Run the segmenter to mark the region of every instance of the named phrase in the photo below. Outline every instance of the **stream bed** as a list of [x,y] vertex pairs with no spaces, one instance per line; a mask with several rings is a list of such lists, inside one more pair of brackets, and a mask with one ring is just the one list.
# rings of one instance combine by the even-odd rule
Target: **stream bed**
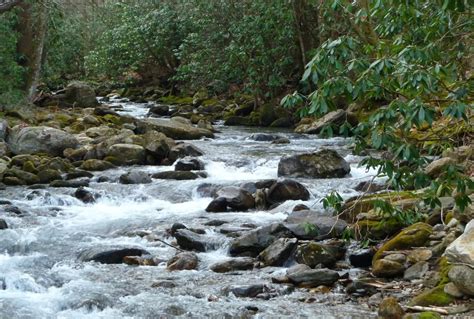
[[[320,199],[335,189],[346,198],[358,194],[353,188],[362,181],[370,179],[373,173],[357,167],[360,158],[352,155],[347,140],[340,138],[320,139],[287,131],[256,128],[228,127],[217,125],[219,131],[214,138],[190,142],[206,153],[202,157],[208,177],[185,181],[161,180],[154,179],[151,184],[127,185],[118,183],[118,177],[126,171],[137,169],[151,173],[173,169],[163,166],[122,167],[94,174],[88,189],[102,195],[94,204],[86,204],[73,197],[74,188],[55,188],[33,189],[26,187],[10,187],[0,192],[2,204],[9,202],[20,211],[1,213],[10,228],[0,231],[0,318],[280,318],[369,318],[375,315],[367,306],[354,303],[344,292],[337,289],[325,294],[313,293],[306,289],[289,289],[286,285],[271,284],[271,277],[286,271],[285,267],[272,267],[227,273],[215,273],[208,268],[211,264],[228,259],[228,247],[232,238],[222,233],[222,228],[257,227],[284,220],[296,204],[304,204],[316,210],[322,209]],[[318,150],[322,148],[336,149],[351,165],[351,176],[339,179],[296,179],[308,188],[311,194],[310,201],[288,201],[274,209],[267,211],[208,213],[204,210],[212,199],[200,196],[196,190],[201,184],[234,185],[266,179],[276,179],[278,163],[283,156]],[[215,250],[198,253],[199,265],[197,270],[167,271],[166,263],[177,251],[161,242],[173,243],[174,238],[167,233],[172,224],[180,222],[191,228],[202,229],[217,246]],[[113,246],[140,247],[163,261],[157,266],[132,266],[124,264],[105,264],[81,261],[78,257],[81,252],[92,247],[108,247]],[[228,286],[263,283],[268,291],[268,298],[239,298],[225,291]],[[113,104],[122,108],[121,113],[140,117],[145,116],[147,105],[116,100]],[[289,139],[291,144],[276,144],[255,141],[250,138],[255,132],[277,134]],[[219,226],[204,225],[213,220],[226,222]],[[103,176],[107,176],[110,182],[97,182]]]

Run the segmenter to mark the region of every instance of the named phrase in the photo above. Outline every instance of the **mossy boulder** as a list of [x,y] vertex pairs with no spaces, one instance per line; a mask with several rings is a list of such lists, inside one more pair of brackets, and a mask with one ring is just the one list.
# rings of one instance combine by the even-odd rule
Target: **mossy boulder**
[[373,265],[372,272],[376,277],[384,277],[389,278],[398,276],[403,274],[405,269],[405,267],[400,263],[392,260],[384,259],[380,259],[375,261]]
[[179,97],[171,95],[167,96],[165,96],[160,98],[159,101],[165,104],[178,105],[189,105],[193,104],[193,97]]
[[423,292],[417,296],[412,299],[410,303],[411,306],[446,306],[452,303],[454,299],[451,295],[447,294],[444,290],[444,285],[440,285],[436,287]]
[[343,247],[335,245],[330,245],[322,244],[315,242],[309,242],[298,246],[295,256],[296,261],[301,264],[305,264],[313,268],[320,264],[324,265],[326,267],[330,267],[334,265],[336,261],[344,257],[345,251]]
[[378,313],[380,319],[398,319],[402,318],[405,313],[401,306],[399,304],[396,298],[392,297],[388,297],[383,299],[379,306]]
[[432,232],[432,226],[428,224],[420,222],[412,225],[404,229],[398,234],[393,238],[384,244],[376,253],[373,258],[373,264],[382,257],[385,251],[389,251],[407,249],[414,247],[419,247],[424,245],[427,241]]
[[38,173],[38,169],[35,166],[35,165],[33,161],[27,161],[23,163],[22,170],[31,173],[36,174]]
[[146,154],[145,150],[142,146],[133,144],[116,144],[109,147],[107,156],[115,157],[119,161],[115,164],[123,165],[145,164]]
[[[26,172],[22,170],[14,168],[12,168],[5,171],[4,176],[7,177],[15,177],[24,182],[25,184],[30,185],[36,184],[40,182],[38,176],[32,173]],[[4,180],[5,184],[7,184],[5,181],[5,177]]]
[[40,181],[40,183],[49,183],[55,180],[62,180],[62,177],[60,172],[56,170],[52,169],[46,169],[38,172],[38,174],[37,174]]
[[248,117],[238,116],[230,116],[225,120],[224,125],[231,126],[256,126],[257,124],[252,119]]
[[96,159],[88,159],[81,164],[80,168],[87,171],[102,171],[113,168],[116,166],[107,161],[100,160]]

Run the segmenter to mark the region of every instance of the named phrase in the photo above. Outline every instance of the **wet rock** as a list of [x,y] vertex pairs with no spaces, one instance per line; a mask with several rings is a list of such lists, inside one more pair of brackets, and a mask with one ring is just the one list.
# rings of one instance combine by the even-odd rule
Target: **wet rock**
[[289,179],[285,179],[285,180],[277,182],[271,186],[267,192],[267,200],[270,204],[281,203],[288,200],[308,200],[310,196],[309,191],[300,183]]
[[272,141],[271,144],[289,144],[291,143],[290,139],[283,137]]
[[51,182],[49,186],[51,187],[60,188],[73,188],[88,187],[89,185],[89,180],[85,179],[79,179],[77,180],[56,180]]
[[296,127],[295,132],[299,133],[312,134],[319,134],[324,127],[328,125],[336,129],[335,130],[346,122],[353,126],[357,125],[358,123],[357,117],[353,114],[341,109],[339,109],[328,113],[322,117],[311,122],[307,124],[301,124]]
[[44,153],[53,156],[62,156],[64,150],[68,148],[76,148],[78,144],[77,140],[73,135],[58,129],[43,126],[33,127],[29,127],[15,126],[10,132],[7,141],[9,147],[12,153],[16,154],[27,154]]
[[379,306],[378,313],[379,318],[382,319],[401,319],[404,315],[405,313],[403,309],[399,304],[396,298],[392,297],[387,297],[382,300],[382,301]]
[[305,264],[312,268],[313,268],[321,264],[322,266],[330,267],[334,265],[336,261],[343,258],[345,254],[345,250],[343,246],[323,244],[315,242],[307,242],[309,243],[304,243],[298,246],[295,256],[296,261],[301,264]]
[[217,192],[221,187],[221,186],[214,184],[209,183],[205,183],[200,185],[199,185],[196,190],[197,194],[201,197],[217,197]]
[[384,259],[379,259],[374,262],[373,265],[372,273],[377,277],[386,277],[388,278],[397,276],[403,274],[403,273],[405,269],[403,265],[395,261]]
[[5,220],[4,219],[0,219],[0,230],[7,229],[8,227],[8,226]]
[[212,265],[211,265],[210,269],[215,272],[220,273],[242,270],[249,270],[253,269],[255,260],[253,258],[247,257],[239,257],[237,258],[233,258],[229,260],[223,262],[219,262]]
[[163,172],[159,172],[152,175],[152,178],[159,179],[163,179],[182,180],[193,180],[199,178],[199,177],[196,173],[188,171],[167,171]]
[[445,255],[452,264],[461,263],[469,265],[474,268],[474,220],[471,220],[466,226],[463,234],[450,244],[446,250]]
[[237,297],[245,298],[246,297],[253,298],[262,293],[265,291],[265,286],[262,284],[253,284],[255,285],[234,286],[233,286],[227,289]]
[[253,196],[248,192],[244,189],[232,186],[227,186],[229,187],[224,187],[217,191],[217,198],[210,203],[206,209],[207,212],[225,212],[228,208],[235,211],[245,211],[255,207],[255,200]]
[[449,271],[448,275],[450,280],[454,283],[459,290],[465,294],[470,296],[474,296],[474,269],[468,266],[464,265],[454,265]]
[[187,157],[185,156],[198,157],[204,155],[203,151],[197,147],[191,144],[187,143],[181,143],[174,146],[170,149],[169,158],[171,162],[173,162],[180,158]]
[[95,247],[81,252],[79,255],[79,259],[86,262],[91,261],[95,261],[100,263],[109,264],[116,264],[123,263],[123,258],[127,256],[140,256],[149,254],[147,251],[140,248],[97,248]]
[[374,256],[373,262],[381,258],[385,251],[391,251],[410,248],[415,247],[420,247],[424,245],[427,241],[432,232],[432,226],[424,223],[416,223],[404,229],[398,234],[393,238],[380,247],[380,248]]
[[56,180],[62,180],[62,178],[61,174],[58,170],[50,169],[43,169],[45,170],[40,170],[37,175],[40,181],[40,183],[46,184]]
[[210,220],[210,221],[203,224],[206,226],[220,226],[225,224],[229,222],[222,220]]
[[199,139],[203,137],[207,137],[211,138],[215,136],[211,131],[195,127],[187,123],[181,121],[150,118],[151,119],[146,119],[138,123],[138,126],[142,128],[140,129],[145,131],[154,130],[160,132],[173,139],[184,140],[188,140]]
[[304,177],[309,178],[340,178],[346,176],[350,171],[350,166],[336,151],[328,149],[323,149],[323,150],[313,153],[300,154],[282,158],[279,163],[278,168],[278,176]]
[[[147,131],[143,136],[143,143],[142,145],[146,151],[147,154],[151,156],[157,164],[160,164],[164,159],[168,157],[171,151],[171,148],[175,146],[175,142],[171,139],[166,136],[165,134],[154,131]],[[150,164],[154,164],[156,163],[148,163]]]
[[282,136],[281,135],[262,133],[255,133],[251,135],[250,134],[249,139],[256,141],[273,141],[282,138]]
[[297,243],[297,238],[280,238],[275,241],[269,246],[259,254],[258,258],[267,266],[282,266],[288,259],[295,248]]
[[360,249],[353,252],[349,254],[349,260],[352,266],[357,267],[363,267],[361,268],[370,267],[372,264],[372,259],[375,253],[374,249],[370,248],[366,248],[368,249]]
[[420,261],[411,266],[405,270],[403,277],[406,280],[411,280],[423,278],[425,276],[429,269],[429,265],[428,263],[424,261]]
[[150,266],[157,266],[160,262],[161,261],[151,256],[142,257],[140,256],[127,256],[123,258],[123,263],[130,265]]
[[143,164],[145,163],[146,155],[145,150],[142,146],[133,144],[115,144],[110,146],[107,153],[107,156],[114,158],[114,163],[120,165],[128,165]]
[[284,223],[287,228],[291,230],[296,237],[300,239],[315,239],[319,240],[336,237],[340,237],[347,226],[346,222],[333,216],[324,216],[321,212],[309,210],[303,210],[299,211],[293,211],[287,218]]
[[155,105],[149,108],[149,114],[161,116],[165,116],[169,115],[169,106],[160,104],[159,105]]
[[88,159],[83,162],[80,167],[82,170],[91,171],[102,171],[110,169],[117,167],[111,163],[110,162],[96,159]]
[[176,163],[175,167],[175,171],[185,171],[200,170],[204,170],[205,167],[203,162],[198,159],[194,158],[183,158]]
[[295,206],[294,207],[292,211],[293,211],[293,212],[306,210],[310,210],[311,209],[307,206],[303,204],[299,204]]
[[181,252],[176,255],[170,259],[167,263],[167,268],[169,271],[184,270],[189,270],[196,269],[198,265],[198,258],[196,254],[191,252]]
[[119,177],[119,179],[120,183],[125,184],[148,184],[152,182],[152,180],[148,173],[141,171],[134,170],[132,171],[124,174]]
[[291,232],[285,227],[281,224],[274,224],[265,226],[248,232],[232,241],[230,247],[229,251],[230,255],[235,256],[248,256],[255,257],[266,248],[273,243],[276,239],[286,237],[292,237]]
[[[352,281],[346,288],[346,293],[350,294],[354,294],[359,296],[372,295],[376,294],[377,292],[377,288],[372,285],[375,279],[371,278],[357,278]],[[378,297],[374,297],[375,300]],[[381,297],[380,300],[381,302]],[[379,304],[378,302],[377,305]]]
[[174,234],[179,246],[183,249],[188,250],[194,250],[202,252],[206,251],[209,247],[208,239],[204,236],[198,234],[190,230],[184,229],[178,229]]
[[94,203],[96,200],[94,194],[88,190],[87,191],[84,187],[80,187],[75,191],[74,196],[75,197],[85,203]]
[[181,229],[187,229],[187,228],[184,224],[180,223],[174,223],[171,227],[169,231],[172,236],[174,236],[177,231]]
[[8,185],[12,185],[11,180],[8,180],[7,177],[13,177],[17,178],[20,182],[21,183],[16,185],[29,185],[38,184],[40,181],[39,177],[35,174],[31,173],[18,169],[14,168],[10,168],[4,172],[4,180],[3,182]]
[[323,285],[331,286],[333,284],[339,279],[339,275],[337,271],[332,270],[323,268],[325,269],[314,269],[304,270],[288,273],[287,276],[292,283],[298,286],[307,288],[316,287]]

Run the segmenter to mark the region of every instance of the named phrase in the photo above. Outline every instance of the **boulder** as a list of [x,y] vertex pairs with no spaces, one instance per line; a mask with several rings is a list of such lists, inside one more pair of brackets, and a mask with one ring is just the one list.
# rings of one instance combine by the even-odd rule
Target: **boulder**
[[179,229],[173,235],[176,239],[178,244],[182,249],[189,250],[194,250],[204,252],[210,247],[208,242],[208,238],[207,238],[192,231],[187,229]]
[[296,246],[297,242],[297,238],[280,238],[275,241],[269,246],[260,253],[258,257],[266,266],[282,266],[288,259]]
[[217,198],[210,203],[206,209],[206,211],[211,212],[224,212],[229,208],[235,211],[245,211],[255,207],[255,200],[253,196],[248,192],[244,189],[232,186],[227,186],[229,187],[224,187],[217,191]]
[[167,171],[163,172],[159,172],[152,175],[152,178],[159,179],[163,179],[182,180],[193,180],[199,178],[199,177],[200,176],[193,172],[187,171]]
[[134,170],[132,171],[121,175],[119,179],[120,183],[125,184],[148,184],[152,182],[152,180],[148,173],[147,173],[143,171]]
[[453,242],[449,245],[444,254],[452,264],[460,263],[468,265],[474,269],[474,220],[471,220],[466,226],[463,234],[459,237]]
[[464,265],[455,265],[449,270],[448,275],[449,279],[453,282],[460,291],[469,296],[474,297],[474,269],[468,266]]
[[17,179],[22,182],[20,185],[31,185],[40,183],[40,181],[39,177],[35,174],[31,173],[18,169],[14,168],[11,168],[5,171],[4,172],[4,183],[8,185],[12,185],[7,178],[9,177],[13,177]]
[[251,135],[250,134],[249,139],[256,141],[261,141],[270,142],[282,138],[282,136],[280,135],[275,134],[259,133],[255,133]]
[[110,146],[106,155],[114,158],[116,164],[123,165],[145,164],[146,154],[145,150],[142,146],[133,144],[115,144]]
[[328,125],[332,127],[335,132],[339,131],[333,128],[338,128],[346,122],[347,122],[352,126],[358,125],[358,121],[355,115],[344,110],[340,109],[328,113],[321,118],[317,119],[312,122],[308,124],[301,124],[296,127],[295,132],[299,133],[312,134],[319,134],[324,127]]
[[197,147],[191,144],[187,143],[181,143],[174,146],[170,149],[169,158],[170,162],[175,162],[178,158],[182,158],[187,156],[198,157],[204,155],[203,151]]
[[178,161],[175,165],[175,171],[185,171],[200,170],[204,170],[204,164],[201,160],[194,158],[187,157]]
[[150,107],[149,112],[149,114],[154,115],[161,116],[165,116],[169,115],[169,106],[167,105],[160,104]]
[[266,197],[267,201],[271,204],[281,203],[288,200],[308,200],[310,196],[309,191],[301,183],[288,179],[284,179],[286,180],[279,181],[275,183],[270,187],[266,193]]
[[92,107],[98,104],[95,93],[92,87],[83,82],[75,81],[69,84],[65,89],[65,98],[64,100],[72,106],[81,108],[86,107]]
[[143,143],[142,145],[148,154],[151,155],[158,165],[162,160],[168,157],[170,153],[172,147],[176,145],[174,141],[166,136],[165,134],[154,131],[147,131],[143,136]]
[[89,185],[89,180],[87,179],[77,179],[75,180],[55,180],[51,182],[50,183],[49,187],[62,188],[71,188],[88,187]]
[[191,252],[181,252],[176,255],[170,259],[167,263],[167,268],[169,271],[184,270],[192,270],[197,268],[198,264],[198,258],[196,254]]
[[457,163],[456,162],[455,160],[449,157],[444,157],[433,161],[425,167],[425,173],[431,177],[434,178],[440,175],[448,165],[452,165]]
[[80,187],[75,191],[74,196],[75,197],[85,203],[94,203],[96,199],[95,198],[94,194],[88,190],[87,191],[84,187]]
[[118,264],[123,263],[123,258],[127,256],[135,256],[150,255],[147,251],[140,248],[122,248],[124,247],[101,248],[94,247],[83,251],[79,254],[79,259],[86,262],[91,261],[95,261],[100,263],[109,264]]
[[210,269],[215,272],[220,273],[242,270],[249,270],[253,269],[255,260],[253,258],[247,257],[237,257],[223,262],[219,262],[212,265],[211,265]]
[[324,149],[317,152],[301,154],[282,158],[279,163],[278,168],[278,176],[302,177],[307,178],[341,178],[350,173],[350,166],[336,151],[328,149]]
[[286,227],[281,224],[272,224],[248,232],[237,238],[232,241],[230,247],[229,252],[231,256],[248,256],[255,257],[279,238],[288,237],[292,237],[291,233]]
[[330,267],[334,265],[337,260],[344,258],[345,250],[342,246],[338,245],[333,245],[323,244],[315,242],[307,242],[309,243],[304,243],[298,246],[295,256],[296,261],[301,264],[305,264],[312,268],[313,268],[319,265],[322,265],[326,267]]
[[285,226],[292,231],[292,232],[297,238],[304,239],[315,239],[319,240],[336,237],[340,237],[347,227],[347,223],[344,221],[334,216],[324,216],[321,212],[310,210],[300,210],[291,212],[284,222]]
[[301,287],[305,287],[309,288],[316,287],[323,285],[329,286],[334,284],[339,278],[338,272],[333,270],[322,268],[324,269],[309,269],[288,273],[287,276],[292,283],[296,285]]
[[139,122],[138,128],[144,132],[151,130],[160,132],[173,139],[186,140],[200,139],[204,137],[212,138],[214,135],[211,131],[204,129],[195,127],[188,123],[185,123],[181,121],[151,118]]
[[58,129],[44,126],[30,127],[15,126],[10,132],[7,140],[10,151],[14,154],[29,154],[44,153],[53,156],[62,156],[65,149],[70,148],[76,148],[78,144],[77,140],[73,135]]

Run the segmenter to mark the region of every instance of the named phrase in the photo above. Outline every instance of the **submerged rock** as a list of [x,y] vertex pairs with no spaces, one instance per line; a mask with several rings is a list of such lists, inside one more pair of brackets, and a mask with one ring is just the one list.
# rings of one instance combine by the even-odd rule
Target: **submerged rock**
[[167,171],[163,172],[159,172],[152,175],[153,178],[158,179],[164,179],[183,180],[193,180],[199,178],[199,177],[200,176],[193,172],[187,171]]
[[191,252],[181,252],[176,255],[170,259],[167,263],[167,268],[169,271],[184,270],[192,270],[197,268],[198,264],[198,258],[196,254]]
[[125,184],[148,184],[152,182],[152,180],[148,173],[141,171],[134,170],[132,171],[121,175],[119,179],[120,183]]
[[91,261],[95,261],[100,263],[109,264],[116,264],[123,263],[123,258],[127,256],[135,256],[150,255],[146,250],[139,248],[124,248],[120,247],[114,248],[106,248],[94,247],[83,251],[79,255],[79,259],[86,262]]
[[241,188],[236,187],[232,186],[227,186],[229,187],[224,187],[218,190],[216,194],[217,198],[210,203],[206,209],[207,212],[225,212],[229,208],[234,211],[245,211],[255,207],[255,200],[253,196],[247,191]]
[[255,260],[253,258],[247,257],[237,257],[223,262],[219,262],[212,265],[211,265],[210,269],[215,272],[219,273],[223,273],[228,272],[239,270],[249,270],[253,269]]
[[0,230],[7,229],[8,227],[8,226],[5,220],[4,219],[0,219]]
[[278,176],[304,177],[309,178],[341,178],[350,173],[350,166],[336,151],[328,149],[324,149],[317,152],[301,154],[282,158],[279,163],[278,168]]
[[91,191],[87,190],[83,187],[81,187],[75,190],[74,197],[75,197],[85,203],[94,203],[96,200],[94,195]]

